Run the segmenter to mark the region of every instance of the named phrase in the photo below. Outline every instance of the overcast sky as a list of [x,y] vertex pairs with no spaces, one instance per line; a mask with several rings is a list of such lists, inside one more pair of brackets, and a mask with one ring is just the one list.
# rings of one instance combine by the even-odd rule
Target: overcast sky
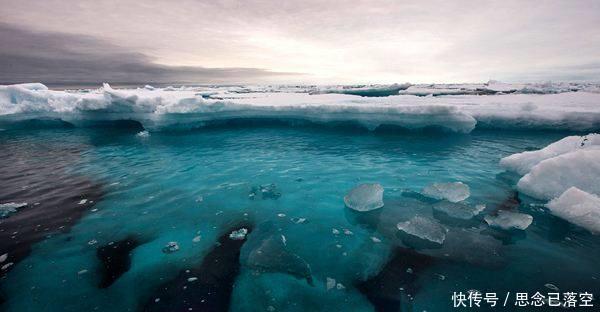
[[600,1],[334,1],[222,1],[182,0],[178,1],[86,0],[73,1],[55,0],[0,0],[0,81],[80,81],[236,83],[250,82],[309,83],[476,82],[492,79],[508,81],[534,81],[557,80],[600,81]]

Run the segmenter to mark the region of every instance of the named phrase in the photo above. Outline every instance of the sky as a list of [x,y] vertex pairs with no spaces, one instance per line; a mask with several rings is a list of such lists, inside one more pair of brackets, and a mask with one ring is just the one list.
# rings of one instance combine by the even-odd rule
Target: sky
[[382,1],[378,0],[360,1],[267,1],[249,0],[245,1],[189,0],[170,1],[94,0],[0,0],[0,83],[33,81],[74,83],[117,82],[145,83],[150,82],[173,82],[206,84],[277,83],[351,84],[360,83],[440,83],[483,82],[491,79],[510,82],[555,81],[600,81],[600,0],[545,1]]

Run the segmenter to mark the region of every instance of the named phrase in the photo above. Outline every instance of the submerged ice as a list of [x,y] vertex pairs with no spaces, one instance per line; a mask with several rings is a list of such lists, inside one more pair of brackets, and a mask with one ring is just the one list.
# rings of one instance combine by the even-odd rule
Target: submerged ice
[[461,182],[457,182],[439,183],[436,182],[426,187],[422,190],[422,194],[429,197],[436,199],[442,200],[446,200],[450,202],[455,203],[462,201],[466,199],[470,196],[470,190],[469,186]]
[[505,210],[500,210],[494,215],[489,215],[485,216],[484,220],[491,226],[500,228],[505,230],[516,229],[520,230],[524,230],[529,227],[533,220],[533,217],[530,215],[522,213],[509,211]]
[[357,186],[348,192],[348,193],[344,198],[344,202],[348,208],[358,211],[367,211],[374,210],[380,208],[384,206],[383,199],[383,195],[384,189],[380,184],[374,183],[376,184],[362,184]]
[[434,243],[441,244],[443,243],[446,237],[447,229],[435,221],[431,219],[419,216],[416,216],[411,219],[407,221],[401,222],[397,224],[397,228],[401,231],[405,233]]

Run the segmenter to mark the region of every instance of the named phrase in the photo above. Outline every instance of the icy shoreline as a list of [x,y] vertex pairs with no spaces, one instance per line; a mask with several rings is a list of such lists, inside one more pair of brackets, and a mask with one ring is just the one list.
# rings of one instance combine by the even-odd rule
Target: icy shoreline
[[[135,89],[114,89],[107,84],[100,88],[74,91],[54,91],[39,83],[0,86],[0,125],[30,119],[53,118],[79,125],[91,120],[136,120],[149,130],[158,130],[176,125],[186,127],[202,127],[206,122],[236,119],[262,118],[279,119],[295,119],[321,123],[336,122],[352,122],[372,130],[382,125],[391,125],[411,129],[419,129],[432,127],[448,129],[457,132],[468,133],[476,127],[487,128],[531,129],[556,129],[590,131],[600,128],[600,94],[590,87],[573,92],[563,87],[536,92],[524,93],[510,86],[498,87],[493,96],[474,94],[468,90],[479,90],[475,87],[453,89],[466,91],[459,95],[423,96],[410,95],[410,91],[414,86],[402,91],[397,95],[381,97],[368,97],[337,93],[321,94],[310,94],[307,88],[208,87],[154,88],[149,86]],[[444,88],[430,87],[431,95]]]

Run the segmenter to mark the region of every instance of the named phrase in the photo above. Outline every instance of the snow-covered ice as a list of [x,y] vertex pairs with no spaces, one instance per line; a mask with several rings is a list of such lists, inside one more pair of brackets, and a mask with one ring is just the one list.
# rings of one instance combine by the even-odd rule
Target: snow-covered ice
[[567,153],[551,158],[542,161],[533,167],[530,172],[521,178],[517,185],[518,190],[528,195],[539,199],[550,200],[559,196],[565,191],[573,186],[588,193],[600,194],[600,148],[590,148],[586,149],[579,149],[573,152]]
[[[430,127],[440,127],[459,132],[468,132],[476,127],[501,128],[523,128],[587,130],[597,129],[600,120],[599,93],[593,91],[593,86],[552,84],[546,85],[504,85],[489,83],[469,85],[432,85],[412,86],[403,94],[381,97],[361,97],[337,92],[326,94],[309,94],[313,87],[215,87],[211,88],[201,87],[114,89],[106,83],[99,89],[84,90],[84,92],[50,90],[42,84],[25,84],[0,86],[0,123],[13,122],[30,118],[58,118],[76,125],[82,125],[95,120],[134,120],[140,122],[145,129],[158,130],[167,127],[198,127],[212,121],[246,118],[268,118],[299,119],[314,122],[340,121],[357,123],[371,129],[383,124],[415,129]],[[432,89],[439,94],[456,94],[443,96],[427,97],[411,95],[410,90]],[[338,86],[331,89],[349,93],[351,89]],[[363,87],[360,92],[373,91],[374,87]],[[385,87],[392,89],[402,85]],[[499,95],[487,94],[510,93]]]
[[344,202],[347,207],[357,211],[369,211],[374,210],[380,208],[384,206],[383,197],[384,188],[380,184],[374,183],[376,184],[362,184],[357,186],[348,192],[348,193],[344,198]]
[[553,214],[570,222],[586,229],[593,233],[600,233],[600,198],[596,195],[585,192],[575,187],[572,187],[567,190],[559,197],[552,200],[546,205]]
[[524,230],[533,222],[533,217],[530,215],[522,213],[504,210],[499,210],[496,215],[488,215],[483,218],[489,225],[493,227],[497,227],[505,230],[516,229],[520,230]]
[[422,194],[428,197],[436,199],[445,200],[455,203],[462,201],[466,199],[470,196],[470,190],[469,186],[461,182],[449,182],[447,183],[433,183],[429,185],[422,190]]
[[397,228],[402,231],[408,234],[434,243],[441,244],[444,242],[448,230],[443,226],[431,219],[419,216],[416,216],[411,219],[407,221],[397,223]]
[[600,135],[595,133],[594,133],[583,136],[569,136],[551,144],[540,150],[530,151],[514,154],[500,160],[500,165],[507,169],[523,175],[527,173],[536,165],[542,161],[548,159],[581,149],[594,148],[600,148]]

